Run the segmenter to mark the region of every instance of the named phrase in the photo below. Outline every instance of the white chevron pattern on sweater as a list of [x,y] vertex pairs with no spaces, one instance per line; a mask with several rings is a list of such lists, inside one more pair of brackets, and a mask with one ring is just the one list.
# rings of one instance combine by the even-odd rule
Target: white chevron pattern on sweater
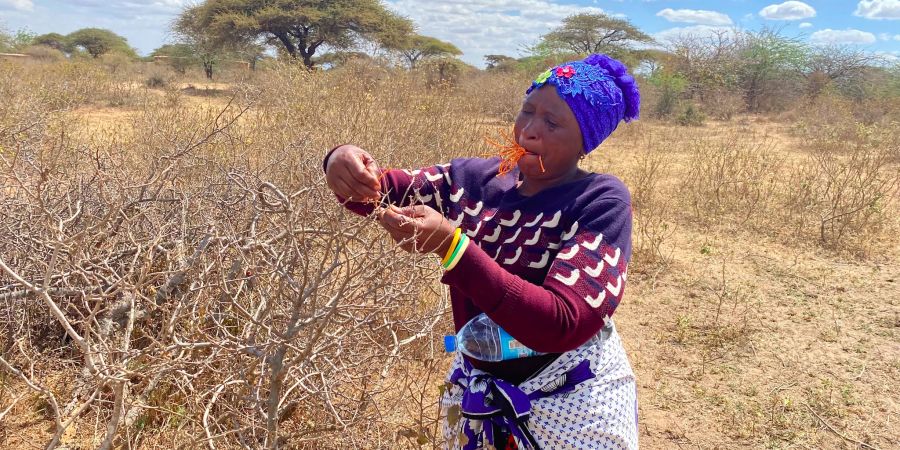
[[603,259],[611,266],[616,266],[618,262],[621,255],[621,250],[618,248],[616,248],[613,256],[608,255],[604,255]]
[[595,238],[593,242],[589,242],[587,241],[581,243],[582,246],[591,251],[596,251],[599,246],[603,238],[602,233]]
[[538,229],[534,236],[530,239],[524,242],[524,245],[534,245],[539,241],[541,233],[541,229]]
[[476,207],[472,209],[466,208],[464,208],[464,212],[469,215],[474,217],[478,215],[481,211],[483,207],[483,201],[478,201],[480,202],[476,203]]
[[621,275],[616,279],[616,283],[617,284],[613,285],[609,282],[607,283],[606,288],[613,296],[618,297],[621,291],[622,283],[622,279]]
[[595,296],[597,297],[585,296],[586,301],[591,307],[596,308],[600,307],[605,299],[606,295],[606,291],[602,291]]
[[505,259],[503,263],[507,265],[511,265],[518,261],[518,260],[522,253],[522,248],[518,247],[515,254],[512,258],[506,259]]
[[415,193],[417,200],[422,203],[426,203],[432,200],[434,195],[430,194],[426,195],[422,195],[420,191],[416,190]]
[[492,243],[497,241],[501,233],[501,227],[497,226],[493,234],[489,236],[482,237],[482,241]]
[[455,202],[453,203],[458,203],[461,199],[464,192],[464,188],[461,187],[460,186],[455,194],[451,193],[449,197],[451,201]]
[[538,269],[544,268],[547,264],[549,260],[550,251],[545,251],[542,256],[542,257],[539,261],[530,263],[529,262],[528,267]]
[[601,259],[598,263],[595,268],[585,268],[585,272],[593,278],[598,278],[603,271],[604,263]]
[[566,241],[570,239],[574,236],[578,229],[578,223],[577,221],[573,223],[573,224],[569,231],[565,233],[561,236],[561,241]]
[[467,231],[466,234],[471,238],[475,238],[477,235],[482,225],[482,222],[478,222],[476,226],[473,230]]
[[540,221],[543,217],[544,213],[540,213],[534,220],[530,222],[525,224],[524,227],[531,227],[535,225],[540,222]]
[[561,217],[561,211],[557,211],[552,218],[541,225],[542,227],[549,228],[553,228],[557,226]]
[[433,183],[443,178],[443,174],[442,173],[432,174],[425,172],[425,176],[427,180]]
[[521,216],[521,211],[517,209],[514,213],[512,218],[508,220],[502,220],[502,219],[499,221],[500,225],[508,227],[513,225],[518,221]]
[[518,237],[522,230],[521,228],[517,228],[515,233],[514,235],[503,242],[505,244],[513,243]]
[[457,218],[452,220],[449,220],[449,223],[455,228],[460,226],[464,218],[464,213],[460,212]]
[[568,286],[573,286],[578,280],[580,275],[580,271],[578,269],[574,269],[570,275],[566,277],[559,273],[554,274],[554,278]]
[[580,247],[578,245],[574,245],[567,250],[566,251],[562,251],[558,253],[557,258],[564,260],[569,260],[573,258],[577,254]]

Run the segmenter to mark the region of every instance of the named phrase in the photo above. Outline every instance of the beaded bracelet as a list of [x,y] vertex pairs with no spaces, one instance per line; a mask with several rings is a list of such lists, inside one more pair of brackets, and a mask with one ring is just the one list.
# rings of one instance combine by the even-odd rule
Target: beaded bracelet
[[457,245],[460,239],[461,233],[462,232],[461,228],[456,228],[453,237],[451,244],[449,247],[445,256],[441,261],[441,265],[445,267],[448,264],[453,252]]
[[461,234],[459,243],[454,250],[449,261],[444,267],[447,272],[453,269],[461,259],[464,253],[470,242],[470,240],[468,236],[464,234]]

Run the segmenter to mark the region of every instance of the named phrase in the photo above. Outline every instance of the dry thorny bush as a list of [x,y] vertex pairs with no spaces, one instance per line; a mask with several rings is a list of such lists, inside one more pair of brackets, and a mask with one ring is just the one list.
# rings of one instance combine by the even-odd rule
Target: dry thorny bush
[[[313,74],[289,65],[259,72],[251,83],[233,84],[225,98],[199,105],[174,86],[161,93],[85,64],[64,63],[23,69],[0,65],[0,152],[0,313],[0,442],[15,442],[6,420],[30,408],[54,423],[42,444],[79,443],[84,447],[134,446],[143,442],[198,447],[393,447],[437,444],[436,391],[447,359],[434,349],[435,337],[446,325],[446,294],[437,287],[434,261],[401,253],[369,219],[346,213],[322,183],[321,158],[330,146],[351,141],[371,151],[384,167],[420,167],[478,153],[487,123],[508,120],[522,92],[503,88],[504,95],[478,95],[480,87],[514,85],[515,76],[463,79],[461,88],[428,90],[414,74],[356,67]],[[856,247],[860,253],[896,235],[897,127],[878,125],[830,135],[815,131],[802,154],[781,152],[769,138],[738,132],[715,137],[703,128],[690,133],[638,123],[617,132],[614,140],[633,150],[621,171],[632,190],[635,215],[635,268],[646,273],[660,272],[673,261],[669,241],[676,227],[737,227],[802,243]],[[126,126],[99,128],[78,120],[70,111],[82,105],[130,107]],[[720,317],[723,309],[742,310],[724,274],[708,317],[711,329],[742,329],[746,320]],[[832,136],[852,136],[849,146]]]
[[[370,220],[343,211],[324,185],[320,159],[329,145],[350,140],[368,147],[388,164],[418,165],[443,159],[436,148],[472,148],[478,121],[456,113],[463,104],[447,95],[416,90],[409,79],[377,80],[371,85],[317,77],[301,70],[286,68],[271,74],[261,88],[246,85],[229,103],[214,107],[176,107],[145,98],[129,132],[96,136],[60,109],[71,106],[42,104],[39,92],[8,77],[0,88],[17,94],[3,108],[0,148],[3,214],[0,218],[0,286],[2,349],[1,419],[20,403],[38,405],[54,425],[45,442],[49,449],[68,439],[74,428],[86,447],[132,446],[146,439],[193,446],[246,448],[314,445],[392,447],[400,440],[434,442],[438,355],[432,344],[447,311],[446,294],[436,289],[434,261],[401,253]],[[395,407],[401,398],[418,399],[420,407],[406,412]],[[80,96],[57,84],[58,95]],[[408,95],[398,96],[391,88],[408,88]],[[99,421],[100,432],[83,431]]]

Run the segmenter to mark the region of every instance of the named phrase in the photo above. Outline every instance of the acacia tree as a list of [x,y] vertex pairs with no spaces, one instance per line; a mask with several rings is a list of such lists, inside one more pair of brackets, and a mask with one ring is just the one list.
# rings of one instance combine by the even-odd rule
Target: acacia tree
[[214,68],[220,61],[225,48],[228,42],[237,43],[237,39],[226,39],[219,35],[208,32],[203,21],[203,6],[193,6],[185,9],[174,21],[172,25],[172,30],[179,42],[191,50],[191,56],[202,64],[207,79],[212,79]]
[[66,36],[54,32],[36,36],[32,41],[32,45],[42,45],[53,48],[65,53],[69,53],[70,45]]
[[514,67],[516,60],[515,58],[504,55],[496,54],[489,54],[484,57],[487,64],[486,70],[503,70],[507,68]]
[[422,59],[445,56],[457,56],[462,55],[462,51],[451,43],[443,41],[433,37],[416,34],[412,34],[407,36],[398,46],[398,51],[406,60],[409,65],[410,69],[415,69],[417,63]]
[[152,51],[150,57],[165,57],[168,61],[172,68],[181,74],[185,74],[188,68],[197,62],[193,48],[186,44],[166,44]]
[[757,32],[747,31],[738,35],[738,80],[743,90],[747,105],[753,112],[769,107],[764,100],[773,100],[784,101],[789,93],[798,91],[799,87],[793,85],[800,79],[808,60],[809,50],[808,46],[798,38],[783,37],[778,30],[765,28]]
[[832,83],[845,87],[857,85],[866,72],[876,61],[875,56],[860,49],[846,46],[837,46],[833,45],[813,49],[806,60],[804,73],[807,83],[807,94],[813,98],[818,96]]
[[310,69],[314,66],[313,57],[323,46],[335,49],[347,49],[365,40],[376,39],[387,30],[401,30],[407,34],[412,32],[411,22],[391,12],[378,0],[208,0],[202,4],[186,11],[196,11],[198,23],[203,31],[217,39],[242,41],[264,39],[266,43],[280,47],[293,58],[302,58],[303,63]]
[[627,20],[612,17],[602,13],[581,13],[564,18],[562,25],[543,36],[541,44],[554,50],[573,52],[578,54],[603,53],[618,55],[625,53],[636,43],[653,43],[653,38],[641,31]]
[[136,56],[135,51],[127,44],[127,39],[109,30],[97,28],[85,28],[73,32],[66,36],[66,39],[73,48],[81,48],[95,58],[114,50],[129,56]]

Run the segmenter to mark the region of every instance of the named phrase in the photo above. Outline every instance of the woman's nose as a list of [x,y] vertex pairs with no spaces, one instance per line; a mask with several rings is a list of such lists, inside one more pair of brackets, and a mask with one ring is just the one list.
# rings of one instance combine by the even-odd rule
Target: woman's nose
[[538,134],[536,132],[536,128],[534,125],[533,121],[529,120],[529,121],[525,123],[521,129],[520,136],[519,135],[520,140],[534,140],[538,138]]

